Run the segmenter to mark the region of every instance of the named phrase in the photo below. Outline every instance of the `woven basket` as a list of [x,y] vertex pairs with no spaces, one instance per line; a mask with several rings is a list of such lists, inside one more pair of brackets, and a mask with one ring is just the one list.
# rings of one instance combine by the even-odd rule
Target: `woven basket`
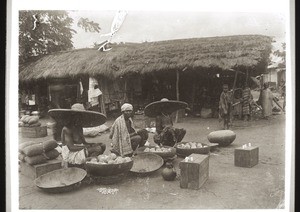
[[189,142],[180,142],[175,145],[177,155],[183,157],[189,156],[190,155],[194,153],[197,154],[208,154],[210,151],[210,146],[207,145],[203,143],[201,143],[203,147],[199,148],[194,148],[188,149],[180,148],[176,147],[180,144],[185,144]]
[[[171,152],[149,152],[155,154],[156,154],[160,156],[164,159],[173,158],[176,154],[176,149],[173,147],[168,146],[163,146],[163,147],[172,149],[171,150]],[[143,146],[145,147],[141,147],[137,149],[136,153],[138,154],[145,153],[144,150],[147,148],[155,148],[155,146],[147,146],[149,147]]]
[[164,163],[163,159],[159,155],[151,153],[142,153],[138,155],[136,155],[133,159],[134,163],[133,166],[130,171],[134,173],[142,174],[146,174],[151,173],[159,169]]
[[86,177],[86,171],[82,169],[73,167],[74,168],[68,168],[55,170],[42,175],[34,180],[35,185],[39,188],[46,192],[55,193],[60,193],[69,191],[73,190],[77,188],[81,185],[81,181]]
[[85,167],[88,173],[94,176],[100,176],[104,177],[109,176],[113,176],[124,173],[128,172],[132,167],[133,165],[133,161],[131,161],[129,162],[117,164],[97,164],[87,163],[86,162]]

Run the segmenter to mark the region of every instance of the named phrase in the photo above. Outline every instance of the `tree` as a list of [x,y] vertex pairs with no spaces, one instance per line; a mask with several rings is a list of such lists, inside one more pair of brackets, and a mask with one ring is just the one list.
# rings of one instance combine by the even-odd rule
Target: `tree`
[[[73,47],[72,37],[77,32],[71,28],[74,20],[69,16],[67,11],[34,11],[20,11],[19,16],[19,59],[20,63],[28,62],[33,58],[53,52],[72,49]],[[86,18],[80,18],[77,25],[81,27],[86,31],[97,32],[99,33],[101,29],[97,23],[90,21]]]
[[282,43],[282,49],[283,49],[282,51],[278,50],[275,51],[274,54],[275,55],[282,58],[282,62],[278,64],[278,67],[281,68],[285,68],[286,66],[286,43]]

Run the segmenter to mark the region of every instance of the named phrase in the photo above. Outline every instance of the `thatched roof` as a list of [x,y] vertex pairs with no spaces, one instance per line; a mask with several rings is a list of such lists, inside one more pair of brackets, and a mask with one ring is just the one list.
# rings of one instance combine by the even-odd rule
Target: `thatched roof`
[[187,70],[206,70],[213,69],[226,70],[232,68],[243,70],[248,69],[254,70],[265,69],[268,63],[268,57],[271,51],[271,46],[272,38],[260,35],[240,35],[238,36],[231,36],[204,38],[199,38],[140,43],[125,43],[112,45],[112,50],[105,52],[101,52],[96,49],[81,49],[50,54],[43,57],[36,61],[31,63],[21,70],[20,69],[19,77],[21,81],[51,78],[62,78],[73,77],[79,74],[93,76],[100,75],[112,78],[128,74],[137,73],[143,74],[158,71],[165,71],[180,70],[187,67]]

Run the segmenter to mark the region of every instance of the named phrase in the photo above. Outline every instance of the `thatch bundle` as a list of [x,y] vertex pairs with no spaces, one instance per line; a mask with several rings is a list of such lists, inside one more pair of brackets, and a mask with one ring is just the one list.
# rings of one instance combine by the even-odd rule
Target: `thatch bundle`
[[206,38],[199,38],[140,43],[112,44],[112,50],[105,52],[101,52],[96,49],[82,49],[55,53],[47,55],[28,65],[19,72],[20,80],[24,81],[51,78],[62,78],[73,77],[77,75],[85,75],[94,76],[98,75],[113,78],[129,74],[136,73],[143,74],[155,71],[165,71],[180,70],[186,67],[190,70],[216,69],[225,70],[232,68],[239,69],[252,69],[264,68],[268,63],[268,58],[271,51],[271,46],[272,38],[267,36],[257,35],[241,35],[237,36],[230,36]]

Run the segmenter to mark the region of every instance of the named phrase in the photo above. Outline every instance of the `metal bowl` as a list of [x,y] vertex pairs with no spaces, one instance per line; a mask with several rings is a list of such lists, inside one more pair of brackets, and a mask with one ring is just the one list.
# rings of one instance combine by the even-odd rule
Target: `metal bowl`
[[[188,156],[194,153],[199,154],[208,154],[210,151],[210,146],[206,145],[208,144],[201,143],[203,147],[197,148],[183,149],[185,148],[178,148],[179,143],[180,144],[185,144],[190,142],[180,142],[175,145],[177,155],[180,156],[184,156],[182,157]],[[198,143],[200,142],[196,142],[194,143]]]
[[[174,147],[166,146],[162,146],[166,148],[170,148],[171,150],[171,152],[148,152],[151,153],[156,154],[160,156],[164,159],[173,158],[176,154],[176,149]],[[136,152],[137,154],[148,153],[143,151],[147,148],[155,148],[155,146],[144,146],[139,148],[138,148]]]
[[88,173],[95,176],[104,176],[102,177],[108,176],[112,176],[124,173],[127,173],[132,167],[134,162],[131,160],[132,161],[118,164],[100,164],[86,163],[85,166]]
[[84,179],[87,174],[88,173],[84,170],[79,168],[71,167],[73,168],[67,168],[55,170],[40,176],[34,180],[35,185],[39,188],[47,192],[54,193],[60,193],[70,191],[77,188],[81,185],[81,181]]
[[130,171],[136,173],[143,174],[147,173],[151,173],[159,169],[164,163],[163,158],[160,156],[156,154],[152,153],[143,153],[136,155],[133,159],[133,166]]

